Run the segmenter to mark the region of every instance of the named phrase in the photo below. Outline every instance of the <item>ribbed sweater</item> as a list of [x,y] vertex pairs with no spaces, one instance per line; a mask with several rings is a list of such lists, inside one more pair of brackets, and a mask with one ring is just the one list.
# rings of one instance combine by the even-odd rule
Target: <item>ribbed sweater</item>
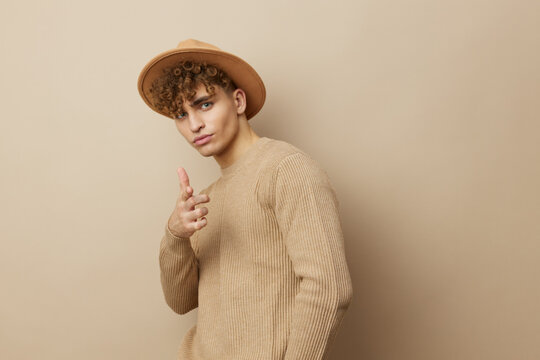
[[166,302],[175,313],[184,314],[198,307],[197,322],[185,335],[178,350],[178,360],[302,360],[325,359],[352,298],[352,284],[345,256],[344,240],[339,215],[339,202],[325,170],[305,152],[284,141],[260,136],[233,164],[221,169],[221,177],[199,192],[209,195],[211,201],[197,205],[208,207],[207,225],[188,238],[178,237],[171,233],[167,221],[160,245],[159,256],[161,283]]

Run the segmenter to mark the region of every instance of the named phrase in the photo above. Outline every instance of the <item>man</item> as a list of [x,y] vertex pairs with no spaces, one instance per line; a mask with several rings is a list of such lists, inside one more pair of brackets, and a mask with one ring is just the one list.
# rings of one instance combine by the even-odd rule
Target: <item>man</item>
[[162,288],[166,302],[175,313],[184,314],[198,307],[197,323],[185,335],[178,353],[179,359],[213,359],[217,360],[262,359],[312,360],[325,359],[352,297],[352,285],[346,261],[343,237],[339,218],[337,197],[325,171],[303,151],[284,141],[258,136],[247,122],[263,107],[265,96],[264,84],[253,68],[243,60],[208,43],[189,39],[179,43],[177,48],[160,54],[150,61],[141,72],[138,83],[140,95],[152,109],[174,120],[178,130],[202,156],[213,156],[220,167],[221,176],[198,194],[194,194],[186,171],[181,167],[177,169],[180,186],[180,193],[174,210],[165,225],[159,253]]

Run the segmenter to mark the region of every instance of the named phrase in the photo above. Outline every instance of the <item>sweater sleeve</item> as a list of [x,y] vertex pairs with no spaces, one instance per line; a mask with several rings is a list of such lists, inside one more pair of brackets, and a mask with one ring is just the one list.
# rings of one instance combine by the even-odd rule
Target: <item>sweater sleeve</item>
[[346,261],[343,235],[340,222],[337,197],[326,173],[314,160],[304,153],[295,153],[283,159],[276,168],[275,177],[275,207],[277,220],[296,276],[300,280],[299,289],[295,298],[295,304],[287,347],[284,360],[310,360],[325,359],[346,311],[352,299],[352,283]]
[[179,314],[185,314],[198,306],[198,268],[197,259],[191,246],[189,238],[178,237],[171,233],[166,222],[165,227],[165,233],[161,240],[159,254],[160,276],[163,293],[167,304],[174,311]]

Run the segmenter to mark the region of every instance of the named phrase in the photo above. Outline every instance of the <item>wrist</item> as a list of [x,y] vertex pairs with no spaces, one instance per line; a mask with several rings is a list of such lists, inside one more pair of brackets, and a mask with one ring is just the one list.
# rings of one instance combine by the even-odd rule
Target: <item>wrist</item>
[[166,229],[169,234],[172,235],[173,238],[180,239],[188,239],[185,237],[181,236],[181,235],[176,233],[172,231],[170,226],[169,224],[170,218],[167,222]]

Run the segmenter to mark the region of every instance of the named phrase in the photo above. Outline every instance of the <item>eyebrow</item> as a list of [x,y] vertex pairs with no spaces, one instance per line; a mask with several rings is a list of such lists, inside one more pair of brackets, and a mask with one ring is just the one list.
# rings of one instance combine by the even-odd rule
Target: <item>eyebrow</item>
[[205,95],[193,101],[190,105],[192,107],[193,107],[199,104],[204,101],[206,101],[212,98],[214,96],[212,95]]

